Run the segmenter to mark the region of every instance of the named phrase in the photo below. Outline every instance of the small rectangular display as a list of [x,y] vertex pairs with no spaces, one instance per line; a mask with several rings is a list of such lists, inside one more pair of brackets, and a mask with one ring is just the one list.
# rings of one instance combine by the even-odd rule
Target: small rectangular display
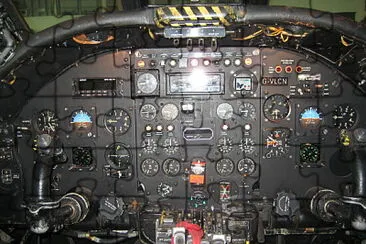
[[238,91],[251,91],[252,89],[252,78],[250,77],[236,77],[235,80],[235,90]]
[[115,87],[116,79],[80,79],[78,82],[78,90],[81,91],[111,91],[115,90]]
[[182,73],[168,74],[168,94],[221,94],[224,92],[223,79],[223,74],[219,73],[211,73],[197,72],[193,71],[192,73]]

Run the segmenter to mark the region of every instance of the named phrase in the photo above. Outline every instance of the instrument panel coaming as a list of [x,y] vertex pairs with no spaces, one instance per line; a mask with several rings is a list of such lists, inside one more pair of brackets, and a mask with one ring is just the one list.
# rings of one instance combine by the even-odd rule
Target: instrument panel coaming
[[[283,189],[292,191],[299,196],[304,196],[309,188],[319,185],[333,189],[348,180],[346,172],[339,173],[338,166],[332,166],[332,159],[339,147],[339,133],[344,128],[351,137],[355,137],[354,129],[363,129],[365,119],[361,113],[362,97],[355,95],[353,85],[343,81],[337,73],[320,62],[293,52],[279,49],[237,48],[220,48],[220,52],[189,51],[181,49],[141,49],[130,52],[124,51],[106,54],[81,62],[44,87],[23,109],[18,122],[24,126],[31,125],[32,135],[24,135],[18,142],[24,169],[31,166],[29,160],[34,154],[33,148],[45,139],[37,121],[45,121],[48,126],[52,118],[39,118],[42,111],[53,111],[57,121],[55,128],[45,134],[57,135],[69,157],[68,163],[56,166],[52,179],[53,194],[60,195],[79,185],[91,185],[95,195],[104,196],[110,193],[131,196],[145,195],[152,201],[167,197],[182,209],[185,203],[182,199],[188,198],[193,208],[215,205],[238,198],[250,198],[254,189],[258,189],[261,195],[273,197]],[[84,94],[79,83],[90,82],[89,86],[96,87],[101,81],[107,83],[111,80],[115,83],[113,94],[103,94],[103,88],[87,88]],[[31,182],[31,170],[25,172],[26,182]],[[364,143],[363,137],[356,142]]]

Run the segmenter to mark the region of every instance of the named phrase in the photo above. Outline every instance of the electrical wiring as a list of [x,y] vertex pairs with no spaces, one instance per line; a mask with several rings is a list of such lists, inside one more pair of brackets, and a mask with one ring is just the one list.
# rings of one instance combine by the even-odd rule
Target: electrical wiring
[[257,31],[249,35],[242,38],[233,38],[233,40],[241,40],[239,41],[249,40],[259,36],[259,35],[263,34],[270,37],[280,36],[280,37],[283,42],[287,42],[290,38],[290,37],[299,38],[303,38],[307,36],[308,34],[309,33],[305,32],[301,34],[295,34],[285,30],[283,27],[267,26],[259,26],[260,30]]

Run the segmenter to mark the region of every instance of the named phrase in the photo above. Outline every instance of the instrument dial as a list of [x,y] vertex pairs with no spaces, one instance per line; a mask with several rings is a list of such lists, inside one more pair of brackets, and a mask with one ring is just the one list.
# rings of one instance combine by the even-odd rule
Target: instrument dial
[[105,128],[111,133],[116,134],[123,134],[127,132],[131,125],[131,119],[128,113],[123,109],[112,109],[112,110],[105,114],[104,119]]
[[270,158],[276,157],[276,158],[285,156],[288,152],[289,147],[288,142],[288,141],[290,134],[290,130],[286,128],[275,128],[266,131],[264,156],[269,159]]
[[239,106],[239,113],[243,119],[248,120],[256,120],[256,110],[254,105],[250,103],[244,103]]
[[357,120],[357,111],[352,107],[348,105],[341,105],[337,106],[333,113],[333,122],[334,126],[340,129],[348,129],[354,126]]
[[241,151],[242,151],[246,154],[250,154],[254,153],[255,149],[254,144],[255,144],[253,138],[249,137],[246,137],[242,139],[239,148],[240,146]]
[[130,152],[129,149],[127,149],[125,145],[121,143],[114,143],[108,147],[105,153],[105,156],[106,160],[111,167],[115,169],[126,169],[131,163],[131,159],[132,157]]
[[161,146],[162,146],[165,153],[169,155],[173,155],[174,154],[178,151],[179,147],[178,139],[174,137],[169,137],[165,139],[164,140]]
[[216,162],[216,169],[217,173],[221,176],[228,176],[233,173],[235,166],[232,160],[225,158]]
[[43,110],[38,113],[35,120],[35,129],[40,133],[42,133],[51,134],[55,132],[58,126],[58,119],[55,113],[56,112],[54,112],[50,110]]
[[159,164],[156,160],[149,158],[147,159],[145,159],[141,164],[141,169],[142,173],[149,177],[154,176],[158,173],[159,169]]
[[319,146],[313,144],[307,143],[305,144],[301,144],[300,147],[300,159],[301,163],[316,163],[319,161],[320,157],[320,151]]
[[140,116],[145,120],[150,121],[155,119],[157,112],[157,111],[154,105],[150,104],[145,104],[141,107],[140,112]]
[[233,147],[233,143],[231,138],[227,136],[223,136],[219,138],[217,143],[218,151],[222,153],[228,153],[232,151]]
[[169,176],[175,176],[179,174],[181,170],[181,166],[180,162],[176,159],[171,158],[167,158],[163,163],[162,167],[163,173]]
[[234,110],[232,105],[228,103],[222,103],[218,105],[217,110],[217,115],[220,119],[225,120],[232,118],[233,114],[234,114]]
[[144,152],[145,153],[150,154],[155,153],[157,149],[157,145],[156,141],[152,138],[146,138],[142,143],[142,148]]
[[74,132],[82,133],[86,133],[90,131],[92,127],[92,119],[91,115],[88,112],[81,109],[74,112],[73,113],[71,117],[71,124]]
[[139,75],[137,79],[137,83],[138,93],[149,94],[151,94],[157,89],[158,85],[158,81],[156,77],[153,74],[149,73],[144,73],[140,75]]
[[92,148],[90,147],[76,147],[72,148],[72,161],[74,165],[83,167],[92,165],[93,163],[93,157]]
[[322,120],[322,116],[318,108],[314,107],[308,107],[310,108],[306,108],[300,115],[300,123],[302,127],[307,128],[318,128],[320,125]]
[[162,115],[162,117],[166,120],[170,121],[176,119],[178,115],[179,111],[177,106],[175,104],[169,103],[164,105],[161,111]]
[[274,94],[276,95],[272,95],[266,99],[263,106],[263,110],[265,118],[271,121],[276,122],[284,119],[288,117],[290,113],[291,109],[288,98],[283,95],[279,94]]
[[255,171],[256,169],[256,165],[253,159],[249,158],[242,158],[238,163],[238,167],[237,165],[238,171],[239,173],[244,176],[248,176],[252,175]]

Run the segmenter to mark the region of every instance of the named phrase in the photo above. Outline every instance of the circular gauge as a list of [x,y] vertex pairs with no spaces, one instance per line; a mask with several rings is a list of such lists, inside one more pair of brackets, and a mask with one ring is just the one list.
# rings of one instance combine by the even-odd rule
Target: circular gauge
[[106,128],[110,133],[117,134],[123,134],[127,132],[130,127],[131,123],[131,119],[129,115],[125,110],[121,109],[112,109],[112,110],[106,113],[104,117],[104,123]]
[[139,75],[137,79],[137,83],[138,93],[149,94],[153,93],[157,88],[158,86],[158,81],[156,77],[153,74],[149,73],[144,73],[140,75]]
[[314,107],[307,107],[300,115],[300,123],[302,127],[307,128],[318,128],[320,125],[322,120],[322,116],[318,108]]
[[161,111],[162,115],[162,117],[166,120],[170,121],[176,119],[178,115],[179,111],[177,106],[174,104],[171,103],[164,105]]
[[72,163],[77,166],[81,166],[83,167],[92,165],[93,161],[93,157],[92,148],[90,147],[73,147],[72,150]]
[[145,104],[141,107],[140,112],[140,116],[145,120],[150,121],[156,118],[157,111],[154,105],[150,104]]
[[229,119],[233,116],[234,110],[232,105],[228,103],[223,103],[219,104],[216,111],[219,118],[225,120]]
[[255,144],[253,138],[249,137],[246,137],[242,139],[239,148],[240,146],[241,151],[242,151],[246,154],[250,154],[254,153],[255,149],[254,144]]
[[173,137],[169,137],[165,139],[164,140],[161,146],[166,154],[170,155],[174,154],[178,151],[179,147],[179,144],[177,138]]
[[163,173],[169,176],[175,176],[179,174],[181,170],[181,165],[179,161],[175,159],[171,158],[167,158],[163,163],[162,167]]
[[58,126],[58,119],[56,116],[55,112],[54,112],[50,110],[42,110],[44,111],[40,111],[36,116],[35,121],[35,128],[38,132],[43,133],[51,134],[55,132]]
[[255,171],[256,169],[256,165],[254,161],[250,158],[242,158],[238,163],[238,167],[237,165],[238,171],[239,173],[244,176],[248,176],[252,175]]
[[290,135],[290,133],[289,129],[285,128],[276,128],[266,131],[265,140],[265,147],[264,154],[266,158],[281,157],[285,156],[288,152],[289,145],[288,144],[288,139]]
[[91,130],[92,126],[92,118],[90,114],[88,112],[81,109],[82,110],[80,110],[73,112],[71,119],[71,123],[73,130],[73,131],[81,133],[89,132]]
[[352,107],[348,105],[340,105],[338,106],[337,106],[333,113],[333,122],[334,126],[340,129],[348,129],[354,126],[357,120],[357,114],[356,110]]
[[157,144],[153,138],[146,138],[142,143],[142,148],[144,152],[144,153],[151,154],[155,152],[156,152],[157,148]]
[[315,163],[319,161],[320,157],[320,151],[318,146],[313,144],[307,143],[305,144],[301,144],[300,147],[300,159],[301,163]]
[[233,143],[231,138],[227,136],[223,136],[219,138],[217,144],[218,151],[222,153],[229,153],[233,148]]
[[264,116],[269,120],[274,122],[282,120],[289,116],[291,110],[288,98],[283,95],[277,94],[273,95],[272,95],[266,99],[263,106]]
[[131,157],[132,157],[130,152],[126,147],[126,146],[121,143],[115,143],[111,145],[106,149],[105,156],[106,160],[111,167],[115,169],[126,169],[131,163]]
[[141,164],[141,169],[142,173],[146,175],[147,176],[153,176],[157,174],[159,170],[159,164],[156,160],[149,158],[147,159],[145,159]]
[[225,158],[216,162],[216,169],[217,173],[221,176],[228,176],[233,173],[235,166],[232,160]]
[[243,119],[250,120],[255,120],[256,118],[256,110],[253,104],[249,103],[244,103],[239,106],[239,113]]

